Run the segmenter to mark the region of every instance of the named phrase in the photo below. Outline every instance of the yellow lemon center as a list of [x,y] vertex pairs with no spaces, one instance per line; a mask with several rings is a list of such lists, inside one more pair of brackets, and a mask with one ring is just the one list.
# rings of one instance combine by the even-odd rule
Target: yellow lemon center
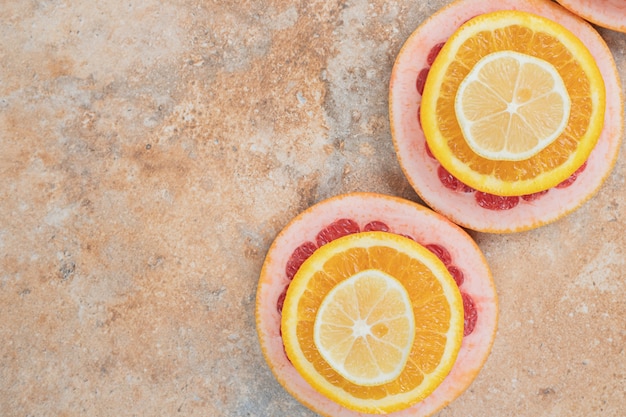
[[507,50],[488,54],[479,61],[460,84],[455,100],[455,112],[465,139],[474,152],[487,159],[516,161],[530,158],[551,144],[565,129],[569,119],[571,103],[565,84],[555,67],[547,61],[525,54]]
[[400,282],[391,276],[379,270],[369,269],[360,272],[341,282],[330,291],[322,302],[316,316],[314,327],[314,342],[319,352],[332,368],[345,378],[353,383],[366,386],[378,385],[392,381],[399,376],[405,366],[414,340],[415,328],[414,318],[410,299],[406,290]]

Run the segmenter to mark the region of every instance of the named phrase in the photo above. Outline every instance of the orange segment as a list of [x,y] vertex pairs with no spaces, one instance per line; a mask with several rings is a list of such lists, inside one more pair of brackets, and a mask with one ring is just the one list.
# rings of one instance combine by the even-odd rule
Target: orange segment
[[[442,382],[453,366],[461,344],[463,328],[463,306],[459,290],[445,266],[432,252],[408,238],[385,232],[365,232],[342,237],[321,247],[302,265],[289,286],[283,307],[281,328],[287,356],[304,379],[319,392],[346,408],[367,413],[388,413],[405,408],[425,398]],[[364,368],[356,364],[362,360],[369,365]],[[384,351],[391,354],[382,357]]]
[[[602,130],[605,106],[605,91],[602,76],[592,56],[585,46],[576,36],[559,24],[546,18],[522,11],[507,10],[483,14],[472,19],[460,27],[445,44],[431,68],[425,85],[421,107],[421,121],[429,148],[446,170],[466,184],[481,191],[499,195],[524,195],[551,188],[566,179],[586,160],[597,141]],[[498,51],[510,51],[530,56],[543,61],[555,68],[567,90],[572,110],[567,125],[553,141],[533,155],[521,160],[503,160],[481,156],[468,144],[455,110],[455,103],[460,86],[480,60]],[[528,85],[532,90],[543,83],[529,80]],[[546,113],[555,111],[546,102]]]

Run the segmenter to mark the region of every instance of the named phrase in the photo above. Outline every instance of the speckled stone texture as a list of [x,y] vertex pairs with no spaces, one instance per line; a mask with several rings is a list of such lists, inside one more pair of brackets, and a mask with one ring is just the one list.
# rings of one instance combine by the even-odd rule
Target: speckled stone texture
[[[321,199],[348,191],[375,191],[418,200],[399,168],[389,132],[387,97],[390,72],[399,47],[418,24],[448,1],[206,0],[133,1],[5,0],[0,6],[0,406],[1,416],[314,416],[279,386],[263,359],[256,336],[254,313],[256,284],[264,256],[275,235],[297,213]],[[466,393],[441,412],[439,416],[623,416],[626,409],[626,287],[624,280],[626,237],[626,166],[621,158],[607,182],[595,197],[568,218],[536,230],[512,235],[472,234],[486,254],[494,274],[501,305],[500,325],[493,351],[482,373]],[[626,78],[626,35],[601,29],[617,61],[622,79]]]

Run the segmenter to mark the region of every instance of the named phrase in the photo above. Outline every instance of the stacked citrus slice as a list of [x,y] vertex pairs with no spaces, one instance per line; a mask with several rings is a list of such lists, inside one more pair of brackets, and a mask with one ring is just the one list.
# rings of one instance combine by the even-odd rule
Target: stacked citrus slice
[[556,3],[546,0],[513,1],[457,0],[428,19],[411,35],[400,52],[393,69],[390,86],[390,117],[393,140],[403,171],[422,199],[438,211],[465,227],[486,232],[510,232],[530,229],[556,220],[576,209],[597,191],[615,164],[623,131],[623,102],[619,77],[610,51],[594,28]]
[[497,321],[497,299],[489,268],[477,245],[465,231],[440,215],[418,204],[398,198],[370,193],[355,193],[330,198],[307,209],[289,223],[271,245],[262,268],[257,294],[257,328],[263,353],[278,381],[296,398],[322,416],[355,417],[383,413],[394,417],[427,416],[449,403],[469,386],[486,360],[494,340]]

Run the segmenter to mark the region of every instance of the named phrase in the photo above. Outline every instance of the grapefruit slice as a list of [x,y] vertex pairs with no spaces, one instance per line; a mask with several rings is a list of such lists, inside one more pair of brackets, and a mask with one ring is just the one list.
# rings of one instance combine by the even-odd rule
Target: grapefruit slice
[[440,385],[424,400],[405,409],[387,414],[394,417],[427,416],[439,410],[461,394],[473,381],[486,360],[494,340],[498,317],[496,292],[489,267],[479,248],[463,229],[437,213],[419,204],[395,197],[372,193],[353,193],[330,198],[309,208],[292,220],[278,235],[270,247],[261,271],[256,297],[256,321],[259,340],[265,358],[279,383],[300,402],[323,416],[342,417],[362,417],[366,415],[346,408],[331,400],[313,388],[301,375],[287,358],[281,332],[281,324],[283,305],[289,285],[303,263],[320,247],[345,235],[371,231],[389,232],[411,238],[434,253],[447,268],[460,290],[464,309],[464,334],[457,358],[450,372]]
[[[406,41],[398,55],[391,74],[389,98],[390,122],[393,141],[402,170],[415,190],[429,206],[461,226],[482,232],[507,233],[532,229],[553,222],[575,210],[596,193],[610,173],[616,162],[624,127],[624,106],[620,79],[611,53],[603,39],[591,25],[558,4],[548,0],[530,0],[522,2],[511,0],[492,1],[486,0],[457,0],[435,13],[420,25]],[[478,15],[499,10],[519,10],[536,14],[555,21],[577,35],[594,57],[604,80],[606,91],[606,105],[603,130],[587,161],[569,178],[555,187],[535,194],[503,197],[477,191],[462,183],[443,168],[428,149],[419,116],[423,90],[429,69],[446,40],[465,22]]]
[[606,28],[626,33],[626,2],[622,0],[557,0],[561,5],[572,12],[593,23]]

